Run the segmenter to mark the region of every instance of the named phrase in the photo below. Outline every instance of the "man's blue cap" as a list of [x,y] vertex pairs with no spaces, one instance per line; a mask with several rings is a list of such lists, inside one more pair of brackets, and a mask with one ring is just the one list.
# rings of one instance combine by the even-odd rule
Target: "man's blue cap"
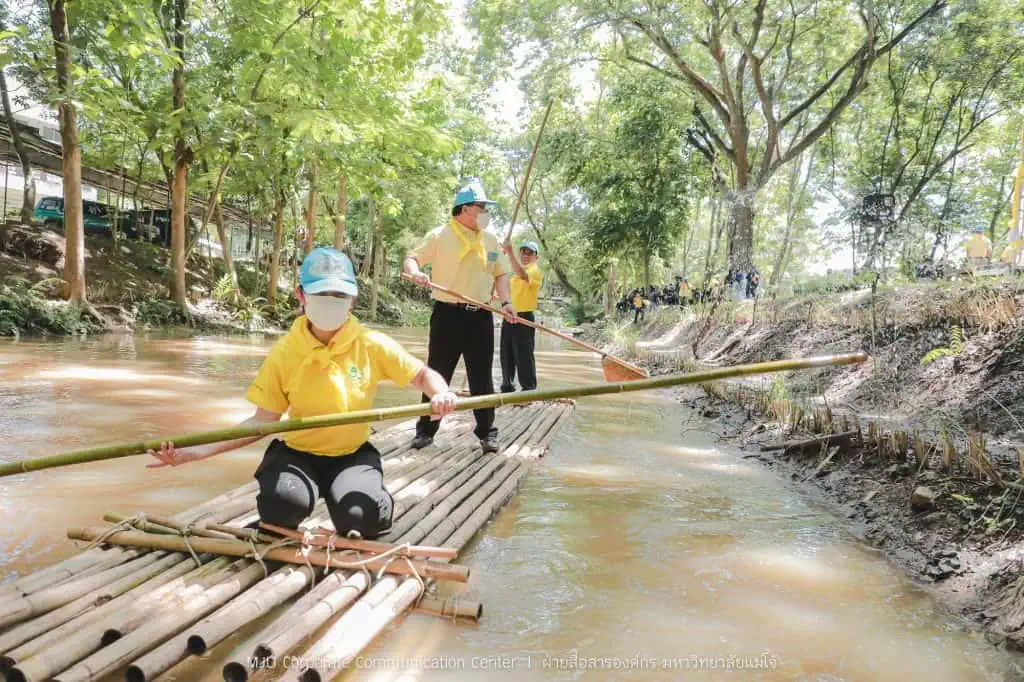
[[526,248],[530,250],[535,254],[539,254],[539,248],[538,244],[534,241],[525,241],[521,242],[518,248],[521,249]]
[[346,294],[354,297],[358,295],[358,289],[356,275],[350,259],[343,253],[333,248],[325,247],[319,247],[312,250],[302,261],[300,272],[300,284],[304,293],[309,294],[317,294],[331,292]]
[[985,225],[976,225],[974,229],[975,232],[983,233],[985,229]]
[[493,205],[497,202],[488,199],[481,183],[476,180],[462,187],[456,194],[453,207],[467,204],[480,203]]

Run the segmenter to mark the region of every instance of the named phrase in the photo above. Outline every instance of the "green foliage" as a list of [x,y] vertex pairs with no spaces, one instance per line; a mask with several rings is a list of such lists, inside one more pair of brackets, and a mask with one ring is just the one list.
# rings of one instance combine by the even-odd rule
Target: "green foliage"
[[47,300],[39,292],[39,286],[29,287],[24,278],[8,277],[0,287],[0,336],[16,336],[22,333],[51,333],[61,335],[84,333],[92,330],[93,326],[83,317],[79,308],[66,303]]
[[132,313],[137,325],[149,328],[162,327],[178,325],[191,325],[194,319],[187,317],[182,313],[180,306],[170,300],[153,298],[139,301],[133,304]]
[[958,326],[954,326],[950,333],[950,347],[938,347],[931,350],[921,359],[920,364],[925,365],[943,357],[953,357],[961,355],[965,348],[965,336],[962,327]]

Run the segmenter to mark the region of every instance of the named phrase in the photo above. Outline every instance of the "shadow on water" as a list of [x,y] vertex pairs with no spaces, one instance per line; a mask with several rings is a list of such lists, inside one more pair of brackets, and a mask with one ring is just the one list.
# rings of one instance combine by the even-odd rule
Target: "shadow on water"
[[[379,639],[342,679],[394,681],[499,679],[802,680],[971,682],[1003,680],[1012,657],[951,626],[942,610],[878,556],[852,539],[837,521],[766,470],[718,445],[709,427],[665,391],[586,398],[521,489],[459,559],[474,568],[470,584],[442,590],[485,602],[485,618],[474,627],[414,613]],[[227,426],[251,413],[243,395],[273,338],[188,338],[140,336],[0,344],[0,437],[8,446],[0,459],[36,456],[73,448]],[[173,513],[250,479],[264,446],[256,445],[214,460],[170,470],[146,470],[143,456],[0,479],[0,572],[9,578],[72,553],[64,528],[97,524],[105,511]],[[542,387],[601,382],[599,358],[539,337],[538,362]],[[162,680],[219,680],[220,661],[254,626],[242,630],[203,659],[177,668]],[[382,406],[416,402],[416,393],[383,385],[377,400]],[[393,334],[420,358],[427,354],[422,330],[398,330]],[[726,670],[729,663],[776,667]],[[451,383],[458,388],[465,379],[461,367]]]

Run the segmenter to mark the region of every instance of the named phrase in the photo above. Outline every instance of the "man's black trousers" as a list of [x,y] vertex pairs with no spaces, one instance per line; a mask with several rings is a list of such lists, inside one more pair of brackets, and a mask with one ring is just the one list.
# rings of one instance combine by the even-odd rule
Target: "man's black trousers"
[[[537,389],[535,357],[535,328],[521,324],[512,324],[503,320],[500,337],[500,357],[502,373],[502,392],[511,392],[515,390],[515,379],[518,371],[520,385],[524,391]],[[533,311],[518,313],[518,316],[532,322],[536,320]]]
[[[494,351],[494,334],[492,313],[484,310],[475,309],[459,304],[452,304],[435,301],[430,322],[427,365],[441,375],[449,385],[460,357],[464,358],[470,392],[474,396],[494,393],[492,366]],[[495,409],[490,408],[474,410],[476,425],[474,432],[478,438],[497,437],[497,429],[493,426]],[[419,419],[416,426],[417,435],[435,436],[441,424],[425,416]],[[421,401],[430,402],[424,394]]]

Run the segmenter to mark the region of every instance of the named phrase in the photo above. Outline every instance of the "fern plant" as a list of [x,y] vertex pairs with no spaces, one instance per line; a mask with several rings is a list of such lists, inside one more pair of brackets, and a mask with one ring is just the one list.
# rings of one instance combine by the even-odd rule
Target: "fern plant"
[[965,336],[962,328],[958,326],[954,326],[950,333],[950,347],[937,347],[928,352],[921,360],[921,364],[925,365],[943,357],[958,356],[963,353],[965,346]]

